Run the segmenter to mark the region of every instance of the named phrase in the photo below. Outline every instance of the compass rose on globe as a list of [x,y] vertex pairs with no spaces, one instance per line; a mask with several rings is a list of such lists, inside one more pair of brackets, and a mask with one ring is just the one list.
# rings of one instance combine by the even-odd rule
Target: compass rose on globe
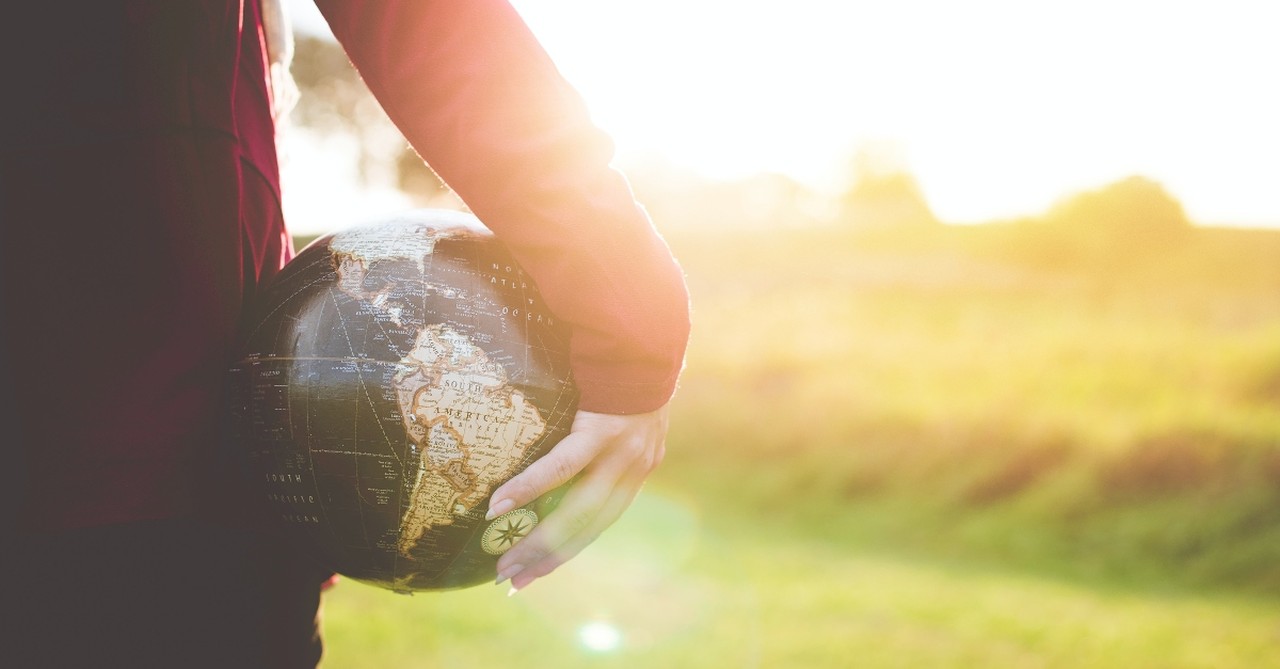
[[523,538],[537,525],[538,517],[536,513],[530,509],[520,508],[504,514],[493,521],[485,531],[481,540],[481,546],[484,551],[492,555],[501,555]]

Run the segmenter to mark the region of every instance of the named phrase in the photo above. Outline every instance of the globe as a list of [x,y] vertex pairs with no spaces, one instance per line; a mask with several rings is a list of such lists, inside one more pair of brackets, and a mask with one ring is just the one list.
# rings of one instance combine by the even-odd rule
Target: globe
[[468,213],[421,209],[323,237],[304,248],[265,288],[251,308],[244,352],[230,370],[229,443],[241,452],[269,513],[330,568],[351,578],[400,592],[457,588],[494,580],[497,557],[519,541],[557,501],[554,494],[486,522],[490,493],[541,456],[567,434],[579,398],[568,367],[568,333],[547,308],[537,288],[499,241]]

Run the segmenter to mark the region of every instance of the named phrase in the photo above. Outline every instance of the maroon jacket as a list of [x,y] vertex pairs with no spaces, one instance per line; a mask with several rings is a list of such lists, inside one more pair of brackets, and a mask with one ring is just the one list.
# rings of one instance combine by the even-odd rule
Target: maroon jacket
[[[259,11],[254,0],[98,0],[69,9],[62,3],[26,2],[4,12],[7,99],[0,124],[0,284],[2,330],[14,397],[5,407],[26,472],[24,524],[54,530],[191,513],[200,494],[200,470],[214,448],[218,398],[244,300],[292,254],[279,209],[279,182]],[[633,414],[662,406],[674,390],[688,335],[687,297],[681,273],[620,175],[608,166],[613,150],[512,8],[504,0],[323,0],[319,5],[356,67],[416,149],[510,248],[538,283],[554,312],[572,325],[573,365],[585,410]]]

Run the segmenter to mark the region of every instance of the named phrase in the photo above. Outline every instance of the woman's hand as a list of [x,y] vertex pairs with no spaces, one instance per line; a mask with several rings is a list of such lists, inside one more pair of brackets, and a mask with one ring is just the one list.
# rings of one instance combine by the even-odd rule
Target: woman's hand
[[549,573],[576,555],[622,515],[638,493],[646,479],[663,459],[668,426],[668,405],[646,414],[618,415],[579,411],[576,415],[570,433],[548,453],[493,492],[488,517],[492,518],[530,502],[581,474],[558,506],[532,532],[504,554],[497,563],[497,582],[511,581],[513,592]]

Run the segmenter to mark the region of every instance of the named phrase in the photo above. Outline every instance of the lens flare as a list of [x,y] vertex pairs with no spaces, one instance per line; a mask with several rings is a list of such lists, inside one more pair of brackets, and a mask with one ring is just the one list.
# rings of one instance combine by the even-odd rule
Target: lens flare
[[623,639],[622,632],[609,623],[597,621],[582,626],[578,632],[578,637],[581,644],[589,650],[602,653],[614,651],[621,646]]

